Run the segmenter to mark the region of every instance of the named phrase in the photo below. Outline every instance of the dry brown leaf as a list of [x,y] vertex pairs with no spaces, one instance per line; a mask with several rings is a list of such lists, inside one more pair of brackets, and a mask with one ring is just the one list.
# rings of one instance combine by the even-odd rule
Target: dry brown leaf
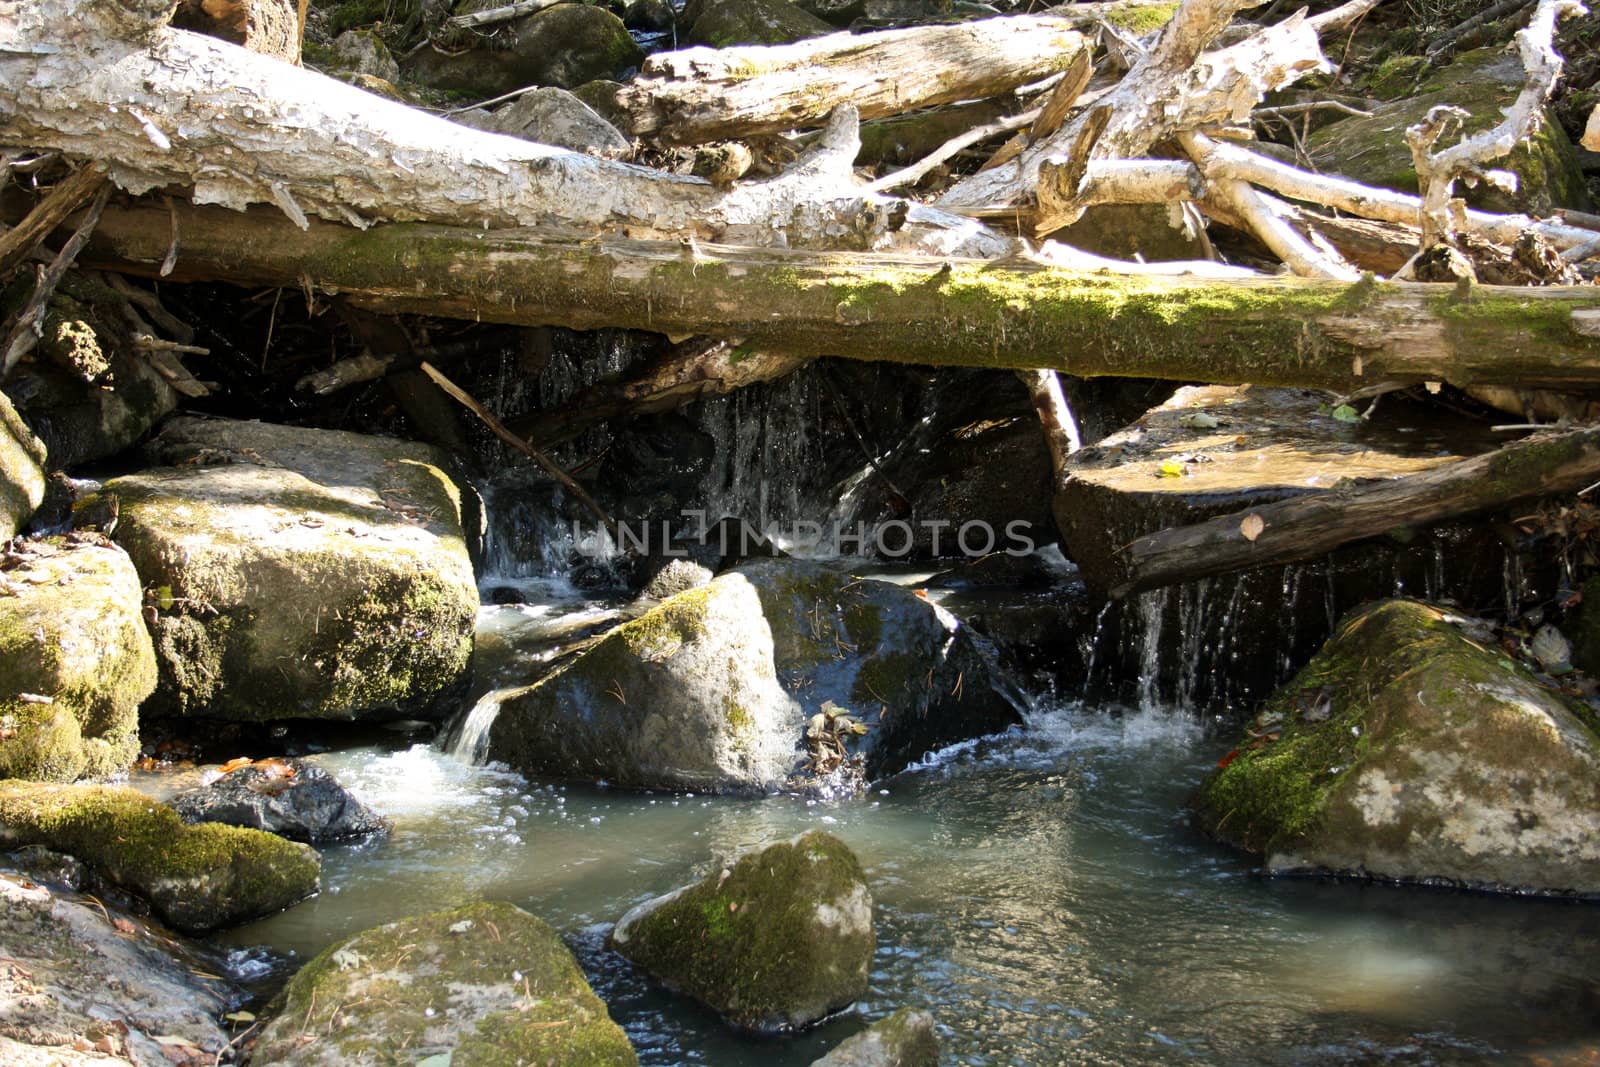
[[1240,533],[1247,541],[1255,542],[1265,528],[1265,521],[1257,514],[1253,513],[1246,516],[1240,523]]

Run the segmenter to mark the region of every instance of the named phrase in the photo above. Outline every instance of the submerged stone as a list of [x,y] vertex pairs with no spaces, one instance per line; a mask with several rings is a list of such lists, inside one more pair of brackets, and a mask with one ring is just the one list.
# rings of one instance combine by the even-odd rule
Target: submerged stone
[[1450,611],[1416,601],[1394,599],[1357,611],[1344,620],[1335,636],[1293,681],[1275,695],[1231,752],[1202,785],[1195,805],[1202,825],[1220,839],[1263,856],[1269,871],[1319,870],[1404,882],[1445,883],[1483,889],[1600,895],[1600,731],[1594,713],[1544,686],[1496,648],[1483,646],[1454,624]]
[[902,1009],[843,1042],[823,1057],[813,1062],[812,1067],[938,1067],[938,1044],[933,1017],[925,1012]]
[[865,993],[875,945],[872,898],[858,860],[845,844],[828,833],[816,831],[745,855],[699,882],[639,905],[620,919],[611,936],[612,947],[668,987],[702,1001],[739,1029],[768,1033],[800,1029],[851,1003]]
[[486,902],[385,924],[333,945],[302,968],[283,990],[277,1014],[260,1034],[252,1062],[290,1067],[341,1067],[357,1063],[395,1067],[446,1063],[453,1067],[511,1067],[515,1065],[558,1064],[568,1067],[632,1067],[638,1060],[627,1038],[589,987],[570,952],[547,924],[508,903]]
[[130,915],[117,915],[115,927],[104,908],[34,885],[0,872],[0,939],[5,958],[0,960],[0,1062],[10,1067],[55,1067],[134,1064],[143,1066],[171,1063],[164,1050],[182,1050],[209,1063],[222,1056],[230,1041],[216,1019],[237,993],[222,980],[198,977],[191,962],[170,950],[170,935]]
[[345,790],[331,774],[314,764],[298,759],[278,759],[255,762],[224,774],[211,783],[179,794],[170,803],[186,823],[212,822],[257,829],[299,841],[315,843],[365,836],[386,831],[388,823]]
[[293,717],[340,719],[409,718],[428,711],[462,675],[470,655],[478,596],[461,525],[459,491],[444,471],[445,457],[428,446],[350,433],[185,417],[169,424],[151,447],[170,465],[111,480],[104,491],[121,499],[116,535],[156,598],[152,629],[162,676],[148,711],[252,722]]
[[43,541],[19,542],[9,554],[9,567],[0,578],[0,777],[68,782],[83,777],[107,777],[127,770],[137,752],[139,704],[155,689],[157,674],[155,653],[141,615],[142,595],[138,576],[125,552],[101,539],[75,535]]
[[186,933],[201,933],[278,911],[316,892],[321,861],[311,848],[259,831],[211,823],[186,827],[173,810],[129,788],[98,786],[59,786],[0,780],[0,848],[40,845],[75,857],[91,866],[99,876],[145,899],[166,923]]

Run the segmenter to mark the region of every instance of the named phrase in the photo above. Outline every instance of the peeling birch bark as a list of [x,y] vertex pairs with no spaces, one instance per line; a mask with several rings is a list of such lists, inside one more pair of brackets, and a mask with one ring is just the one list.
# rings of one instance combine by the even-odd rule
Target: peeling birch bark
[[254,203],[272,203],[299,227],[315,216],[361,226],[380,220],[420,220],[486,227],[533,225],[551,221],[599,230],[678,234],[750,244],[807,243],[860,248],[921,248],[934,254],[1003,254],[1011,241],[972,223],[903,201],[859,194],[849,169],[859,143],[852,109],[842,106],[816,147],[783,176],[721,190],[698,178],[680,177],[467,128],[212,38],[168,27],[165,5],[147,0],[18,0],[0,0],[0,143],[59,151],[104,161],[115,183],[135,194],[160,187],[191,187],[194,202],[240,209]]

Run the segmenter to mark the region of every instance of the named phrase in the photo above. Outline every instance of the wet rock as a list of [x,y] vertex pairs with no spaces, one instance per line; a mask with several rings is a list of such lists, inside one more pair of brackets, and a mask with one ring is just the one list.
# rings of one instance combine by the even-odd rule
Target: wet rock
[[0,541],[8,540],[24,527],[44,499],[46,450],[44,446],[18,415],[6,394],[0,392]]
[[632,144],[612,125],[581,100],[564,89],[545,87],[528,92],[495,112],[466,113],[456,119],[480,129],[501,133],[540,143],[611,158],[620,158],[631,154]]
[[792,766],[802,712],[779,686],[773,667],[772,641],[755,588],[742,579],[721,579],[670,598],[640,617],[615,628],[562,669],[532,685],[506,695],[489,734],[489,757],[530,773],[603,780],[630,787],[691,789],[701,791],[760,791],[783,782]]
[[670,561],[647,582],[641,594],[645,598],[663,600],[682,592],[708,584],[715,577],[710,569],[685,559],[675,559]]
[[909,1009],[902,1009],[842,1043],[813,1063],[811,1067],[937,1067],[939,1060],[935,1022],[930,1014]]
[[316,843],[364,836],[385,831],[388,823],[349,793],[332,775],[314,764],[298,759],[274,759],[254,763],[223,774],[210,784],[179,794],[169,802],[186,823],[212,822],[258,829],[297,841]]
[[7,556],[8,567],[0,575],[0,777],[70,782],[82,777],[106,777],[128,770],[138,748],[138,708],[156,687],[156,655],[141,615],[142,595],[138,576],[125,552],[99,537],[71,535],[42,541],[19,542]]
[[784,560],[747,562],[732,573],[755,587],[773,639],[777,675],[784,688],[814,714],[829,700],[869,727],[851,747],[869,779],[892,774],[935,748],[1007,728],[1021,718],[973,633],[951,614],[911,591],[886,582],[859,579],[816,564]]
[[825,832],[814,832],[747,854],[696,883],[637,906],[620,920],[611,934],[611,946],[666,986],[703,1002],[739,1029],[768,1033],[804,1028],[865,994],[875,944],[872,897],[858,860],[844,843]]
[[[600,7],[580,3],[562,4],[498,25],[492,45],[480,43],[454,55],[428,47],[409,55],[401,67],[407,78],[436,89],[457,91],[484,99],[534,84],[572,89],[592,80],[617,78],[642,61],[643,54],[619,18]],[[479,0],[460,9],[461,14],[498,5],[497,0]]]
[[37,845],[30,845],[7,854],[9,860],[19,872],[24,873],[35,879],[68,890],[80,890],[88,884],[91,874],[85,864],[74,857]]
[[156,597],[156,617],[151,623],[162,674],[147,712],[247,721],[287,718],[396,719],[426,714],[461,676],[470,654],[478,597],[461,527],[458,490],[446,474],[443,455],[426,446],[348,433],[188,417],[168,424],[151,448],[168,465],[115,479],[105,486],[122,501],[116,535]]
[[63,1067],[80,1064],[171,1067],[167,1048],[213,1062],[230,1043],[214,1015],[236,995],[225,983],[198,977],[167,936],[134,917],[119,914],[113,927],[104,910],[0,872],[0,945],[6,946],[0,964],[0,1062],[13,1067]]
[[341,71],[373,77],[389,83],[398,82],[400,74],[399,67],[380,35],[376,31],[368,30],[348,30],[334,39],[330,48],[334,65]]
[[[1311,159],[1318,171],[1355,176],[1369,184],[1415,193],[1418,182],[1403,130],[1422,120],[1430,108],[1446,103],[1466,108],[1473,116],[1464,124],[1467,135],[1478,133],[1502,121],[1503,111],[1516,99],[1526,78],[1517,51],[1486,48],[1460,55],[1402,98],[1377,106],[1370,117],[1347,117],[1313,133],[1308,143]],[[1471,206],[1494,212],[1521,212],[1546,217],[1556,208],[1588,209],[1590,202],[1573,146],[1559,124],[1547,113],[1534,136],[1493,165],[1519,176],[1517,191],[1505,192],[1480,181],[1475,188],[1458,182],[1458,193]]]
[[798,0],[797,6],[806,11],[839,27],[845,27],[864,14],[864,0]]
[[631,0],[627,7],[623,16],[623,22],[629,29],[651,32],[664,32],[673,29],[676,23],[676,14],[669,0]]
[[1590,709],[1565,699],[1494,648],[1481,646],[1452,624],[1450,611],[1416,601],[1392,600],[1357,611],[1344,620],[1335,636],[1293,681],[1274,696],[1229,757],[1203,783],[1196,804],[1202,826],[1229,843],[1263,855],[1269,871],[1319,870],[1391,880],[1502,890],[1600,895],[1600,721]]
[[[973,636],[952,617],[907,590],[798,561],[771,560],[751,562],[704,585],[672,597],[642,616],[615,629],[555,674],[504,697],[489,736],[488,755],[529,773],[604,780],[620,785],[719,791],[762,791],[797,785],[852,788],[866,778],[893,773],[933,748],[1007,727],[1019,719]],[[849,781],[818,783],[801,749],[809,719],[829,707],[867,725],[865,736],[852,736],[846,754],[856,758]]]
[[785,44],[834,32],[834,27],[786,0],[704,0],[685,12],[685,18],[692,18],[692,24],[684,39],[685,45],[702,45],[719,48],[741,45],[762,45]]
[[174,811],[129,788],[97,786],[66,786],[0,781],[0,847],[11,848],[40,845],[75,857],[89,865],[98,876],[147,900],[166,923],[186,933],[201,933],[276,912],[317,891],[320,862],[313,849],[263,832],[211,823],[186,827]]
[[997,552],[968,561],[933,576],[926,584],[935,588],[981,588],[994,587],[1019,588],[1040,588],[1056,582],[1061,576],[1036,553],[1016,554]]
[[496,1067],[503,1064],[561,1064],[576,1067],[621,1067],[638,1063],[630,1043],[587,984],[570,952],[547,924],[507,903],[480,903],[378,926],[329,948],[299,971],[282,993],[281,1010],[260,1034],[252,1062],[280,1067],[342,1067],[351,1063],[414,1064],[450,1063],[451,1067]]

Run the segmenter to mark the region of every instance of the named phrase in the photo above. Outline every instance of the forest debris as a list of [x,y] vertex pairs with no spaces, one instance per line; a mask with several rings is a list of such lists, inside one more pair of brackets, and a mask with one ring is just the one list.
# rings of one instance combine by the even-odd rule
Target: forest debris
[[35,347],[39,339],[49,298],[86,243],[99,220],[109,198],[112,186],[101,177],[89,207],[73,234],[48,266],[39,269],[33,295],[13,320],[13,325],[0,349],[0,382],[5,379],[20,359]]
[[0,281],[25,260],[42,241],[73,213],[93,200],[107,182],[108,169],[104,164],[93,162],[86,164],[53,187],[16,226],[0,234]]

